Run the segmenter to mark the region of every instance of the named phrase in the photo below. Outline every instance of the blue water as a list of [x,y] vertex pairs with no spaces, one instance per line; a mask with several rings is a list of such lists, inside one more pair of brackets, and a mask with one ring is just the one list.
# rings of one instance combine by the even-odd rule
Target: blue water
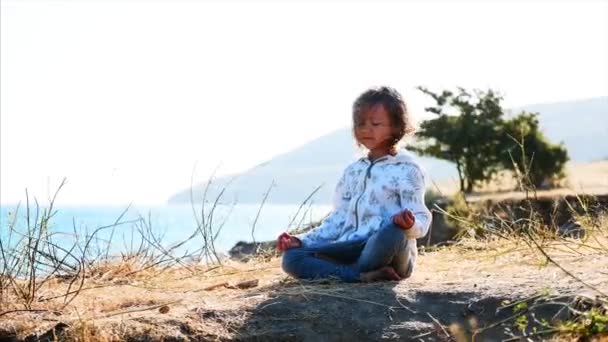
[[[142,206],[66,206],[54,208],[56,212],[49,222],[49,232],[54,233],[54,239],[59,245],[70,246],[77,235],[82,240],[84,236],[90,235],[96,228],[114,225],[124,211],[124,214],[115,227],[102,229],[96,235],[99,239],[93,240],[102,250],[108,244],[113,254],[126,253],[134,249],[139,241],[138,229],[151,228],[155,235],[162,236],[161,241],[165,247],[185,239],[195,231],[201,216],[201,205],[195,205],[194,210],[191,204],[148,207]],[[276,205],[264,204],[255,225],[254,237],[256,241],[273,240],[280,233],[301,224],[317,221],[326,215],[330,210],[330,206],[314,206],[302,208],[297,216],[299,205]],[[226,252],[239,241],[251,241],[253,225],[260,205],[237,205],[235,206],[218,206],[211,218],[214,235],[225,221],[215,240],[215,249],[219,252]],[[16,206],[0,206],[0,236],[6,248],[11,224],[17,232],[27,231],[26,210],[22,204],[16,212]],[[202,237],[198,236],[183,248],[197,249],[203,245]],[[19,236],[19,233],[12,233],[11,242],[14,246]],[[35,208],[30,207],[30,217],[33,222]],[[210,209],[210,204],[205,209],[207,219]],[[109,244],[111,234],[112,238]]]

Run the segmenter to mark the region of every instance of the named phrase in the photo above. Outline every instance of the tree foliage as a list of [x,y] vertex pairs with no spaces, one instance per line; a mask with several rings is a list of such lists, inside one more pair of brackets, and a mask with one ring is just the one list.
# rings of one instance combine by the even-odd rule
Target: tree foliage
[[476,185],[488,181],[500,170],[507,169],[514,171],[528,180],[529,185],[540,186],[547,177],[562,176],[565,163],[568,159],[566,149],[561,145],[550,144],[540,130],[536,113],[522,113],[510,119],[506,119],[502,104],[503,97],[491,89],[484,91],[477,90],[470,92],[460,87],[454,92],[445,90],[440,93],[435,93],[423,87],[417,88],[434,99],[435,105],[426,109],[437,117],[422,122],[418,135],[418,143],[412,148],[418,153],[450,161],[454,163],[458,172],[461,192],[471,193]]
[[501,148],[501,161],[504,168],[514,171],[517,175],[517,179],[526,187],[542,187],[547,180],[563,178],[564,174],[563,170],[568,159],[568,154],[566,148],[561,144],[553,144],[549,142],[540,130],[539,126],[538,113],[531,113],[523,112],[515,117],[505,122],[504,128],[507,138],[503,140]]

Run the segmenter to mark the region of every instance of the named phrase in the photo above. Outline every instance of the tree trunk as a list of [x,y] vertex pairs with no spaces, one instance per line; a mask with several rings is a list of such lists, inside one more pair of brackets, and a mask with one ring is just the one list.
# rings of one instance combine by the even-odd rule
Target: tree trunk
[[467,184],[466,193],[468,194],[472,193],[473,189],[473,182],[469,180]]
[[464,176],[462,171],[462,167],[460,161],[457,160],[456,163],[458,174],[459,179],[460,183],[460,190],[461,192],[465,192],[465,181]]

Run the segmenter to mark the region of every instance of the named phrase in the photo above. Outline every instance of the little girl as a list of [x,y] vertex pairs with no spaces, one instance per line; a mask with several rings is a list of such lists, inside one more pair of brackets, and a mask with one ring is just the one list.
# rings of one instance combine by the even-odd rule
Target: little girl
[[417,253],[416,239],[426,235],[431,221],[431,215],[424,202],[425,182],[423,172],[408,152],[398,150],[397,145],[406,136],[414,131],[402,97],[396,90],[388,87],[381,87],[368,90],[358,97],[353,105],[353,131],[357,144],[368,149],[367,157],[359,159],[347,167],[337,185],[334,198],[334,210],[317,228],[298,237],[286,233],[281,234],[277,241],[277,248],[284,253],[282,265],[284,271],[297,278],[310,279],[336,277],[347,282],[407,279],[412,273]]

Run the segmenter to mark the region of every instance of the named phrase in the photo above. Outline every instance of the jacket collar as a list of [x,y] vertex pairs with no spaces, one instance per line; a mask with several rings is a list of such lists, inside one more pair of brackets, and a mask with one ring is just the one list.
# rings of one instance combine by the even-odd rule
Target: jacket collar
[[359,162],[365,163],[365,164],[369,165],[373,163],[386,163],[390,164],[405,163],[410,163],[414,162],[414,155],[410,152],[405,149],[400,149],[396,155],[387,155],[379,158],[372,163],[369,159],[367,155],[359,159]]

